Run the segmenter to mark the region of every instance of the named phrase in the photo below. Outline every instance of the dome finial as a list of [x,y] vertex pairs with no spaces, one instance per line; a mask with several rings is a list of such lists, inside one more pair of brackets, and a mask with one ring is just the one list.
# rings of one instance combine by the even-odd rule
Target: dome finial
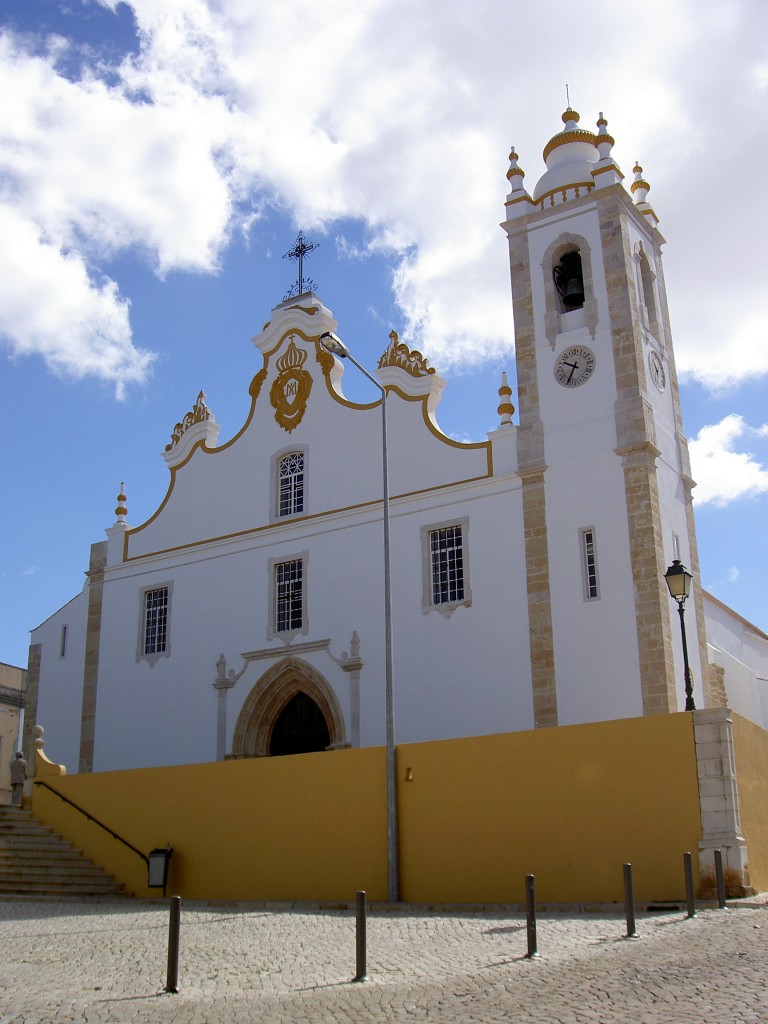
[[526,174],[518,165],[518,161],[519,157],[513,144],[510,150],[509,157],[510,164],[506,176],[509,181],[511,190],[516,191],[523,188],[522,179]]
[[631,192],[637,205],[646,201],[650,186],[642,177],[643,169],[637,160],[633,169],[634,179],[630,187]]
[[118,504],[115,510],[115,513],[117,517],[117,523],[122,523],[123,525],[126,521],[127,509],[126,504],[127,498],[125,492],[125,486],[124,482],[121,482],[119,495],[117,497]]
[[659,222],[653,209],[647,200],[647,196],[650,189],[650,185],[643,177],[643,168],[637,161],[633,169],[634,175],[634,179],[630,188],[636,207],[647,219],[654,226]]
[[508,384],[506,372],[502,372],[502,384],[498,391],[500,402],[497,411],[500,417],[500,426],[507,426],[512,424],[512,415],[515,411],[510,399],[512,391]]
[[611,156],[611,150],[615,142],[614,138],[608,133],[607,126],[608,122],[601,110],[597,122],[598,133],[597,131],[596,142],[601,161]]

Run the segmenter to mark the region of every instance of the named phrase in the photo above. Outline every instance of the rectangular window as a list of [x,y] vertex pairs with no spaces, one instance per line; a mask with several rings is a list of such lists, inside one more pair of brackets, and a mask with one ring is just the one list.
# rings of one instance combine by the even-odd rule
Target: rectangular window
[[302,559],[295,559],[291,561],[276,563],[274,567],[274,632],[279,633],[303,629],[303,564]]
[[169,592],[167,587],[147,590],[144,595],[144,635],[142,652],[144,656],[165,653],[167,645],[168,601]]
[[594,528],[589,527],[580,531],[584,593],[585,600],[599,599],[599,591],[595,534]]
[[459,606],[471,607],[472,601],[470,582],[469,549],[469,517],[462,517],[455,520],[421,526],[422,576],[422,610],[425,614],[436,611],[449,618]]
[[304,456],[302,452],[292,452],[281,459],[279,465],[279,516],[286,516],[295,515],[304,511]]
[[464,600],[464,565],[462,539],[462,529],[459,524],[430,531],[429,535],[431,567],[432,603],[436,605]]
[[67,642],[67,636],[68,628],[65,623],[61,628],[60,641],[60,658],[65,658],[66,654]]

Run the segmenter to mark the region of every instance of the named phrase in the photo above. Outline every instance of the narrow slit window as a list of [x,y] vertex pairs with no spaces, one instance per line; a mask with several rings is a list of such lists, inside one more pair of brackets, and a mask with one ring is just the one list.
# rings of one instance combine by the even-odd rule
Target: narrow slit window
[[584,596],[586,600],[599,599],[599,587],[596,542],[594,528],[586,528],[581,531],[582,562],[584,589]]
[[61,628],[60,641],[60,658],[66,658],[67,643],[68,627],[65,623]]
[[652,330],[655,326],[657,321],[656,303],[654,289],[654,275],[652,271],[647,257],[645,253],[641,253],[640,258],[640,274],[641,296],[647,316],[647,321],[648,325]]

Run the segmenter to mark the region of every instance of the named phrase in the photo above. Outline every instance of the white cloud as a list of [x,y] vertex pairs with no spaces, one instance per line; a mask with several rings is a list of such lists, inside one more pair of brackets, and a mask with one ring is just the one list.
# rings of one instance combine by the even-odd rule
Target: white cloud
[[696,505],[711,503],[717,507],[722,507],[737,499],[753,497],[768,492],[768,472],[752,453],[733,450],[738,442],[751,434],[765,436],[768,429],[765,425],[753,432],[740,415],[731,414],[717,424],[703,427],[689,445],[692,474],[697,483],[694,493]]
[[[768,342],[761,293],[747,284],[763,256],[752,212],[762,201],[760,175],[742,175],[741,167],[760,166],[765,61],[752,55],[765,15],[739,0],[701,19],[691,0],[650,0],[644,7],[643,32],[634,31],[634,15],[617,5],[595,4],[596,15],[570,23],[568,33],[539,35],[539,23],[549,8],[528,12],[490,0],[447,0],[437,9],[430,0],[270,0],[131,0],[141,37],[141,53],[74,83],[56,70],[62,43],[41,57],[7,34],[0,53],[0,177],[4,199],[58,251],[80,259],[95,308],[109,296],[93,269],[126,247],[143,252],[153,269],[214,272],[234,229],[256,233],[263,204],[274,201],[309,231],[347,216],[364,221],[371,250],[384,250],[398,261],[392,284],[405,321],[404,338],[444,366],[483,362],[511,351],[510,309],[501,220],[508,144],[513,136],[531,189],[542,170],[541,146],[556,130],[564,94],[551,69],[567,67],[572,99],[588,128],[603,106],[618,140],[615,154],[627,173],[638,155],[654,188],[651,198],[676,247],[666,275],[684,313],[678,344],[679,369],[711,389],[736,384],[749,375],[768,373]],[[75,373],[102,373],[80,348],[57,357]],[[738,176],[738,203],[724,201],[727,171]],[[56,337],[37,331],[36,351],[57,350]],[[16,351],[26,351],[21,323],[8,336]],[[697,190],[708,216],[697,216],[689,200]],[[713,139],[730,141],[713,166]],[[642,84],[625,70],[628,66],[642,68]],[[128,308],[113,293],[113,312]],[[117,10],[119,0],[100,0],[103,7]],[[736,232],[753,241],[730,245]],[[132,346],[128,321],[122,344]]]
[[360,262],[369,259],[372,253],[370,247],[360,246],[350,243],[344,235],[337,235],[335,241],[336,250],[339,257],[351,261]]
[[729,583],[735,583],[739,581],[741,575],[740,571],[737,567],[733,566],[728,570],[727,577]]
[[[679,347],[678,363],[681,378],[696,380],[714,394],[724,393],[753,378],[764,376],[768,371],[768,314],[754,312],[741,319],[736,315],[720,329],[707,328],[702,325],[699,344],[694,347],[689,344]],[[725,296],[723,305],[730,304]]]
[[0,251],[0,336],[11,339],[15,355],[41,354],[53,371],[77,377],[92,374],[113,384],[120,398],[127,383],[144,383],[152,361],[152,354],[137,349],[131,342],[127,302],[119,296],[116,284],[108,279],[98,284],[90,279],[82,258],[74,253],[65,254],[41,238],[36,225],[22,217],[19,213],[0,204],[0,237],[4,238]]

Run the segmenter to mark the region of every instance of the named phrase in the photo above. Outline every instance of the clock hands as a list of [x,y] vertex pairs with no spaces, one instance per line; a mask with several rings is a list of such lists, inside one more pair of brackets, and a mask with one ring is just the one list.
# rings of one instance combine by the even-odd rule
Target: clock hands
[[565,366],[571,367],[571,371],[567,378],[566,383],[570,383],[571,380],[575,372],[578,368],[579,363],[571,363],[564,361]]
[[595,357],[593,352],[584,345],[575,345],[564,350],[554,364],[554,374],[558,383],[564,387],[573,389],[583,384],[593,373],[595,366]]

